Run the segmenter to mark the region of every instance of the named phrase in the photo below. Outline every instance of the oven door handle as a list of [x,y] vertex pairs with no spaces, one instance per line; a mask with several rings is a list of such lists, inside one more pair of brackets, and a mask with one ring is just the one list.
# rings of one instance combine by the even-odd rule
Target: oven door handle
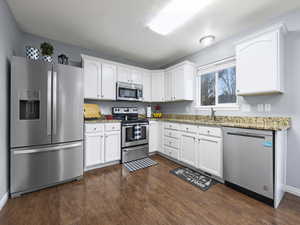
[[132,147],[125,149],[121,150],[124,152],[126,152],[133,151],[141,149],[143,149],[147,148],[145,145],[143,146]]
[[132,127],[137,125],[142,126],[147,126],[150,124],[146,123],[133,123],[129,125],[122,125],[122,127]]

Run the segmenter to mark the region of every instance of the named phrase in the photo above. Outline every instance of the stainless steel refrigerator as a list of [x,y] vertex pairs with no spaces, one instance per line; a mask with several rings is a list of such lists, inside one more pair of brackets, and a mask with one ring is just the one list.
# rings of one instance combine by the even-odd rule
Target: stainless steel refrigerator
[[20,57],[14,57],[12,61],[11,72],[10,141],[10,192],[12,197],[18,196],[22,194],[60,183],[80,178],[83,174],[83,104],[84,100],[83,93],[83,74],[81,68],[30,60]]

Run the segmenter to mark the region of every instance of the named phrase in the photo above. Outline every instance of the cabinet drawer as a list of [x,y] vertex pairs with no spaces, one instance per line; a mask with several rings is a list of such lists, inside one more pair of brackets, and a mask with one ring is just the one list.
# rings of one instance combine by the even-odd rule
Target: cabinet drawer
[[180,128],[180,124],[176,123],[165,123],[164,126],[165,129],[179,130]]
[[184,124],[181,125],[181,130],[185,132],[191,133],[195,133],[195,135],[198,131],[198,127],[194,125]]
[[94,133],[103,132],[104,128],[104,124],[85,124],[85,133]]
[[120,124],[118,123],[108,123],[106,124],[105,125],[105,131],[119,131],[120,129]]
[[164,136],[167,137],[178,139],[180,138],[180,133],[177,132],[177,131],[166,129],[164,132]]
[[172,148],[165,146],[164,149],[164,153],[169,156],[173,158],[178,160],[179,158],[179,150],[177,149]]
[[167,146],[174,148],[179,149],[179,140],[173,138],[165,137],[164,140],[164,145]]
[[197,129],[199,130],[199,134],[203,135],[207,135],[219,137],[222,137],[222,132],[221,128],[213,127],[203,127],[201,126]]

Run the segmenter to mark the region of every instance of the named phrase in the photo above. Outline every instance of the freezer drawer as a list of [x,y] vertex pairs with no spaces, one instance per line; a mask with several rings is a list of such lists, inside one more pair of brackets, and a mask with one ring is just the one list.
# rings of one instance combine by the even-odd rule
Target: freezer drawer
[[37,148],[24,148],[15,150],[11,150],[11,194],[16,195],[19,193],[23,193],[38,189],[78,177],[83,175],[83,146],[82,142],[67,143],[69,144],[54,145]]
[[224,131],[224,172],[225,180],[231,183],[266,197],[270,199],[274,199],[273,192],[273,135],[272,131],[266,131],[245,129],[227,128]]

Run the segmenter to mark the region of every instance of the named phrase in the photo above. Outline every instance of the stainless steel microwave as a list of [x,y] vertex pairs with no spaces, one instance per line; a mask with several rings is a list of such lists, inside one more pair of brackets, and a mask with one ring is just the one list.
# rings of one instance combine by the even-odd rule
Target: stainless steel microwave
[[123,82],[117,82],[117,100],[137,101],[142,101],[143,99],[143,85],[141,84],[135,84]]

